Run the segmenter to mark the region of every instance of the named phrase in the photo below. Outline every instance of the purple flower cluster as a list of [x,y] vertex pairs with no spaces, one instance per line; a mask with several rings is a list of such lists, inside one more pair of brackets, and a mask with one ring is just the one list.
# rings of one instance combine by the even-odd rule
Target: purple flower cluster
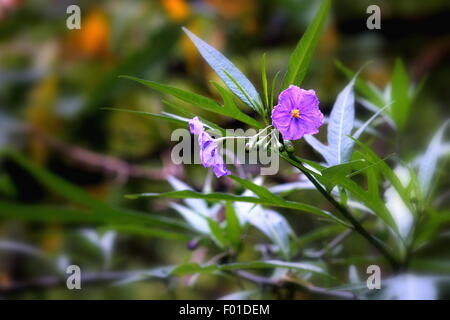
[[219,148],[216,141],[204,130],[204,126],[202,122],[196,117],[192,118],[194,119],[189,120],[190,132],[198,135],[198,140],[200,147],[200,159],[202,163],[205,168],[211,167],[214,173],[218,177],[220,177],[231,174],[231,173],[226,167],[219,151]]
[[323,115],[319,109],[319,101],[314,90],[305,90],[291,84],[287,89],[280,93],[278,103],[274,108],[272,112],[272,123],[277,130],[282,134],[284,139],[289,140],[296,140],[301,138],[306,134],[314,134],[318,133],[318,129],[323,123]]

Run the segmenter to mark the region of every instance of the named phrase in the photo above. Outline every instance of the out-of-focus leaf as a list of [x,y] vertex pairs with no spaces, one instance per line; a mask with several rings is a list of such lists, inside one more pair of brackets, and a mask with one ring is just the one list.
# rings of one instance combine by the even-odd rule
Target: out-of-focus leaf
[[114,230],[122,233],[152,238],[157,238],[171,240],[184,241],[188,241],[192,239],[192,235],[160,229],[152,228],[148,228],[135,225],[115,225],[111,224],[101,228],[107,230]]
[[[386,206],[391,213],[391,214],[395,221],[400,234],[403,239],[407,239],[411,230],[414,220],[414,216],[412,212],[407,205],[403,200],[394,186],[391,186],[386,189],[384,195]],[[397,176],[404,174],[408,175],[407,179],[409,180],[408,170],[402,167],[399,167],[394,171]]]
[[132,226],[155,226],[182,227],[187,228],[184,224],[172,219],[131,212],[110,212],[91,210],[93,211],[85,211],[46,205],[27,205],[4,201],[0,201],[0,217],[11,219],[40,222],[78,223],[99,224],[112,224]]
[[[201,215],[211,217],[209,213],[210,210],[209,210],[207,202],[205,200],[197,199],[185,199],[184,202],[189,208],[201,214]],[[178,191],[187,190],[193,190],[193,188],[184,182],[172,176],[169,176],[167,180],[172,187],[174,189]]]
[[263,56],[261,66],[261,76],[263,91],[264,95],[264,99],[265,107],[267,108],[271,108],[271,106],[269,104],[269,99],[268,84],[266,66],[266,56],[264,53]]
[[360,141],[352,138],[361,148],[363,152],[361,153],[368,162],[373,164],[377,166],[382,174],[387,178],[394,188],[395,188],[405,204],[406,204],[411,212],[415,212],[411,203],[411,198],[406,189],[402,184],[400,180],[395,173],[386,163],[383,159],[379,158],[377,154],[374,152],[366,145]]
[[203,234],[209,234],[210,230],[207,219],[208,217],[194,210],[192,210],[184,206],[177,203],[172,203],[171,202],[170,207],[177,211],[194,229]]
[[235,211],[235,210],[230,202],[226,202],[226,227],[227,237],[229,240],[233,248],[237,248],[240,246],[242,229],[241,228],[239,219]]
[[92,89],[86,102],[84,108],[88,111],[97,108],[105,106],[105,102],[111,94],[117,89],[119,82],[119,76],[123,74],[136,74],[141,75],[144,71],[148,72],[149,68],[160,65],[163,60],[167,59],[167,52],[169,52],[176,42],[172,40],[178,38],[180,31],[178,27],[170,26],[159,29],[152,33],[147,41],[140,48],[133,52],[124,59],[110,72],[100,79],[99,83]]
[[[184,227],[184,224],[172,219],[161,217],[145,215],[131,210],[112,207],[94,198],[82,189],[37,166],[32,163],[19,153],[12,151],[7,151],[6,155],[10,157],[32,175],[40,182],[54,192],[73,202],[83,205],[94,212],[86,215],[98,215],[100,219],[107,219],[104,217],[110,217],[110,223],[114,223],[114,218],[123,223],[130,221],[129,223],[142,223],[160,225]],[[5,211],[3,215],[13,216],[12,214]],[[38,218],[32,215],[31,218]],[[96,219],[97,217],[92,218]]]
[[[262,206],[249,203],[235,202],[234,205],[237,214],[242,225],[248,223],[255,227],[268,237],[277,247],[286,259],[289,259],[290,255],[290,240],[295,239],[295,235],[287,220],[278,212],[264,208]],[[262,178],[256,178],[242,195],[243,196],[254,196],[255,194],[254,189],[259,190],[255,186],[265,189],[261,186],[262,182]]]
[[355,265],[351,265],[349,268],[349,282],[352,284],[356,284],[361,283],[361,281],[359,277],[357,269]]
[[229,104],[221,105],[209,98],[187,91],[174,87],[157,83],[152,81],[137,78],[128,76],[121,76],[123,77],[140,83],[163,93],[172,95],[181,100],[208,111],[230,117],[257,128],[261,128],[261,124],[254,119],[242,112],[234,104]]
[[313,20],[309,25],[296,47],[289,60],[288,69],[283,82],[283,90],[292,84],[299,85],[301,84],[309,66],[315,49],[316,47],[325,22],[331,7],[331,0],[323,0],[317,13]]
[[289,201],[279,198],[283,201],[273,201],[256,197],[233,195],[235,194],[221,193],[214,192],[206,194],[189,190],[182,191],[177,191],[162,193],[146,193],[129,195],[125,196],[129,199],[148,198],[164,198],[183,199],[187,198],[198,199],[204,199],[214,201],[222,201],[244,202],[284,208],[293,209],[321,216],[327,218],[345,225],[347,224],[330,213],[314,206],[298,202]]
[[181,276],[196,273],[206,273],[218,271],[229,271],[251,269],[263,269],[280,268],[296,270],[303,271],[307,271],[327,276],[329,275],[321,268],[313,264],[308,263],[288,262],[281,261],[275,260],[266,260],[264,261],[242,262],[238,263],[234,263],[218,265],[216,264],[202,265],[195,263],[184,264],[176,267],[172,270],[172,274],[177,276]]
[[[450,210],[429,210],[428,214],[427,219],[424,219],[422,223],[418,224],[417,229],[415,240],[414,244],[416,249],[421,248],[432,240],[436,239],[436,235],[442,227],[450,223]],[[447,268],[447,273],[450,274],[450,268]],[[450,261],[449,264],[450,267]]]
[[392,103],[391,108],[391,115],[397,127],[400,131],[404,129],[409,112],[411,104],[411,98],[409,92],[409,81],[408,76],[403,63],[400,59],[397,59],[395,63],[393,74],[391,92],[391,99]]
[[[386,104],[383,97],[382,93],[372,84],[365,81],[357,77],[355,84],[356,90],[372,103],[375,106],[380,108]],[[354,79],[357,74],[346,67],[340,62],[336,60],[336,66],[347,76],[349,80]]]
[[309,243],[324,239],[338,234],[345,230],[343,226],[335,224],[330,224],[332,225],[327,225],[316,229],[306,234],[302,235],[296,239],[296,241],[300,247],[303,247],[309,244]]
[[439,158],[442,154],[441,150],[443,149],[443,138],[445,130],[450,121],[448,119],[438,130],[432,139],[426,151],[422,156],[420,160],[418,172],[418,178],[421,188],[421,192],[425,198],[430,192],[433,179],[437,166]]
[[117,286],[121,286],[136,282],[141,281],[152,279],[164,279],[170,277],[171,273],[174,268],[173,266],[162,266],[164,267],[159,267],[148,270],[136,271],[131,271],[128,276],[123,279],[116,281],[113,285]]
[[221,248],[225,248],[228,243],[226,235],[220,224],[218,222],[211,218],[207,218],[207,220],[210,231],[212,238],[217,245]]
[[280,72],[278,71],[275,75],[273,79],[272,80],[270,94],[270,107],[273,107],[274,105],[275,93],[277,82]]
[[[187,29],[183,28],[184,31],[192,41],[199,51],[202,56],[220,77],[231,91],[245,103],[259,113],[259,110],[255,109],[255,103],[261,106],[261,100],[257,91],[250,81],[244,76],[242,72],[233,65],[224,55],[214,48],[209,45]],[[236,83],[234,83],[226,73],[227,73],[234,79]],[[238,88],[240,87],[246,94],[246,95]]]

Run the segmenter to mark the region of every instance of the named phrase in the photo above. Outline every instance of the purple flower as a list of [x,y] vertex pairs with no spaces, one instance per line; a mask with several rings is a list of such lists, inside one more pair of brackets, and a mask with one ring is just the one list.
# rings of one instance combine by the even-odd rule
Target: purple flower
[[274,108],[272,112],[272,123],[277,130],[282,134],[284,139],[289,140],[296,140],[301,138],[306,134],[314,134],[318,133],[318,129],[323,123],[323,115],[319,109],[319,101],[314,90],[305,90],[291,84],[287,89],[280,93],[278,103]]
[[224,163],[221,155],[216,141],[204,130],[204,126],[198,118],[199,117],[194,117],[193,119],[189,120],[190,132],[198,135],[198,140],[200,147],[200,159],[202,163],[205,168],[211,167],[215,175],[218,177],[231,174],[231,173],[226,167]]

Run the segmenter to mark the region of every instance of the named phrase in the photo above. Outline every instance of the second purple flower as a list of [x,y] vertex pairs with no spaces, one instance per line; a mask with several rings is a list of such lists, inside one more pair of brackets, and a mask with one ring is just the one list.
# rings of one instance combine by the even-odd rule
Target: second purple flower
[[211,167],[215,175],[219,177],[231,174],[231,173],[226,167],[223,160],[218,147],[217,143],[204,129],[203,123],[196,117],[192,118],[194,119],[189,120],[190,132],[198,135],[198,140],[200,147],[200,159],[202,163],[205,168]]

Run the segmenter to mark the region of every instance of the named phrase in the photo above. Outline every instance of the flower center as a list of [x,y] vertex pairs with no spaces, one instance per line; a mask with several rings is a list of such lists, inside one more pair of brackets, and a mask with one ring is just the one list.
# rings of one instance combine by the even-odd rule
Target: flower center
[[298,118],[300,117],[300,113],[298,109],[293,109],[291,113],[294,118]]

